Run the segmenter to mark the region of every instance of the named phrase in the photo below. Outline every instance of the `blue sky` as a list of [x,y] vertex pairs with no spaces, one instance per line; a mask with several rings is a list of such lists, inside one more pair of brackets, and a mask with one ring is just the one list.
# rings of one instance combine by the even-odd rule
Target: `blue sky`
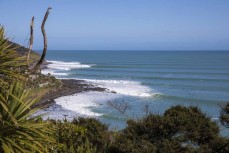
[[25,0],[21,1],[15,0],[0,0],[0,24],[4,25],[8,36],[18,43],[26,46],[29,38],[29,25],[32,16],[35,16],[35,30],[34,49],[42,49],[43,43],[40,27],[42,20],[46,10],[50,5],[53,8],[46,23],[46,28],[48,39],[48,49],[57,50],[141,50],[229,50],[229,0],[42,0]]

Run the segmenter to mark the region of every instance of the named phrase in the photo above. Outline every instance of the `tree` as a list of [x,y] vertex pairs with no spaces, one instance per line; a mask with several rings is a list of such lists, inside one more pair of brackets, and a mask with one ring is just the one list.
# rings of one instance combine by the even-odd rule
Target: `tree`
[[43,33],[44,45],[43,52],[40,59],[32,70],[33,73],[37,71],[39,69],[45,58],[47,50],[47,38],[44,26],[45,26],[46,21],[50,12],[49,12],[51,8],[50,6],[47,10],[42,23],[41,27],[42,35]]
[[32,50],[33,44],[33,35],[34,21],[34,17],[32,17],[30,27],[30,38],[29,45],[30,43],[29,48],[27,55],[27,64],[29,68],[29,64],[30,54]]

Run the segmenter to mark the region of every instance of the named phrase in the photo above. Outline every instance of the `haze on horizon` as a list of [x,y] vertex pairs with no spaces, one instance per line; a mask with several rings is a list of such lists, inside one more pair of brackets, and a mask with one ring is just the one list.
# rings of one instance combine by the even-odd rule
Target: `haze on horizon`
[[58,1],[49,0],[43,1],[37,1],[25,0],[21,1],[11,0],[0,0],[0,24],[4,26],[9,37],[19,44],[26,46],[29,38],[29,25],[32,16],[35,16],[35,28],[34,49],[42,49],[43,43],[40,27],[42,20],[46,10],[49,6],[53,8],[46,23],[46,30],[48,38],[48,49],[53,50],[229,50],[229,0],[138,0],[80,0]]

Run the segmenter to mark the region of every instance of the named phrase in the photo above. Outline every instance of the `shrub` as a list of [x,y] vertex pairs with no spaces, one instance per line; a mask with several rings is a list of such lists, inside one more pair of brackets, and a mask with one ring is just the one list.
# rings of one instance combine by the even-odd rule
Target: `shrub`
[[110,143],[111,132],[108,131],[108,125],[102,123],[96,119],[94,118],[85,118],[81,117],[77,119],[75,119],[71,122],[75,125],[78,125],[82,126],[86,129],[84,137],[84,139],[88,139],[93,145],[94,146],[97,148],[97,152],[104,152],[106,151],[108,146]]
[[211,121],[211,119],[204,114],[196,107],[190,107],[176,106],[172,107],[165,112],[163,116],[150,114],[144,118],[137,121],[131,120],[128,121],[128,126],[118,135],[116,140],[114,144],[113,143],[109,149],[109,152],[114,153],[132,153],[139,152],[137,153],[160,152],[228,152],[229,150],[227,145],[228,139],[219,136],[219,129],[216,123]]
[[82,126],[73,124],[72,123],[65,120],[66,121],[52,121],[55,128],[56,129],[53,135],[57,142],[54,146],[54,148],[52,151],[52,152],[65,153],[92,153],[96,151],[96,148],[92,146],[92,145],[87,138],[84,137],[86,129]]

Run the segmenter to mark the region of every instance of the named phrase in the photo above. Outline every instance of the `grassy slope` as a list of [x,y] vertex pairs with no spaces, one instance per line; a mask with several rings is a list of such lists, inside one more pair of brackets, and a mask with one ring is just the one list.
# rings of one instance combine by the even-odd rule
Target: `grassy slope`
[[[26,56],[28,52],[28,48],[26,48],[16,43],[9,41],[9,45],[10,43],[12,48],[17,48],[15,50],[20,54],[18,55],[25,56]],[[30,57],[32,61],[38,61],[40,57],[40,54],[34,51],[31,51]]]
[[[39,74],[38,73],[38,77],[30,83],[30,87],[31,86],[35,88],[33,89],[35,94],[33,95],[40,97],[40,96],[43,97],[46,93],[53,92],[59,90],[62,85],[61,81],[57,79],[54,77],[50,77],[45,75]],[[20,56],[26,56],[28,52],[28,48],[26,48],[16,43],[9,41],[9,44],[11,44],[11,47],[16,49],[14,49],[19,55]],[[34,51],[31,51],[30,58],[31,62],[30,67],[32,67],[37,63],[40,58],[41,55],[38,53]],[[41,84],[45,84],[47,83],[49,84],[41,87],[40,86]],[[44,62],[45,64],[45,61]]]

